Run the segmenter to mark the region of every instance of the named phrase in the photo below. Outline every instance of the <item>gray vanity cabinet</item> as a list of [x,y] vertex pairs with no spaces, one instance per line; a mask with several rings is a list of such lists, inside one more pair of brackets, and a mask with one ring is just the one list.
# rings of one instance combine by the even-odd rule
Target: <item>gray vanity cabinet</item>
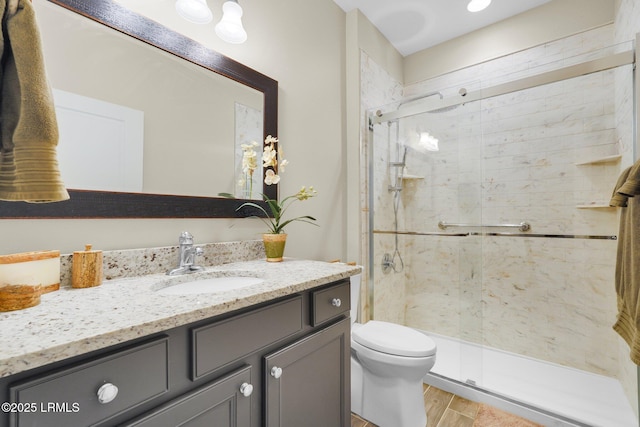
[[264,361],[266,380],[265,397],[266,427],[346,427],[350,426],[350,384],[349,379],[350,369],[350,320],[347,318],[265,357]]
[[[337,282],[230,313],[182,326],[106,349],[0,379],[0,401],[38,405],[31,410],[0,415],[0,426],[19,427],[47,426],[100,427],[122,426],[133,427],[350,427],[350,361],[349,280]],[[49,403],[69,405],[46,410]]]

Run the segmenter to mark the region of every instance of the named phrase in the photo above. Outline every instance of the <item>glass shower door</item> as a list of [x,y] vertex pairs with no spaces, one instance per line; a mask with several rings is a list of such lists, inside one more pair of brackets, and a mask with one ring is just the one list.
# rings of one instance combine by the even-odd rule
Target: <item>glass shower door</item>
[[627,55],[611,54],[625,47],[615,47],[580,58],[571,58],[526,69],[526,76],[491,77],[493,87],[471,86],[466,102],[454,108],[444,108],[459,89],[427,93],[428,100],[414,99],[433,108],[416,107],[411,101],[381,108],[369,142],[371,305],[374,318],[405,324],[431,336],[438,344],[437,361],[431,373],[462,383],[473,384],[495,396],[568,419],[595,425],[637,425],[629,405],[636,406],[636,366],[628,360],[628,348],[612,330],[616,315],[615,276],[618,212],[608,205],[613,187],[623,170],[636,161],[635,109],[633,70]]
[[[432,372],[457,381],[482,384],[482,307],[481,302],[482,240],[468,234],[473,229],[465,226],[482,224],[481,194],[482,170],[481,118],[478,101],[455,107],[436,108],[432,111],[374,125],[371,158],[371,235],[371,262],[373,266],[373,318],[403,324],[425,333],[434,339],[438,346],[437,362]],[[397,105],[382,108],[388,112],[397,109]],[[399,111],[411,105],[405,103]]]

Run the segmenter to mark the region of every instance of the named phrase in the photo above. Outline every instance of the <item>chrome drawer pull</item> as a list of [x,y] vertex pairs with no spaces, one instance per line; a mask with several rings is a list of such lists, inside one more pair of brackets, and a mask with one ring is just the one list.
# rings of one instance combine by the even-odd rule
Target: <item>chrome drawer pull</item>
[[253,387],[251,384],[244,382],[240,387],[240,393],[245,397],[250,397],[253,391]]
[[106,404],[112,401],[117,397],[118,391],[118,387],[111,383],[105,383],[98,389],[97,393],[98,401],[102,404]]
[[271,376],[272,376],[277,379],[278,379],[281,377],[283,370],[282,372],[282,368],[274,366],[271,370]]
[[340,298],[333,298],[331,302],[332,306],[336,307],[340,307],[342,303]]

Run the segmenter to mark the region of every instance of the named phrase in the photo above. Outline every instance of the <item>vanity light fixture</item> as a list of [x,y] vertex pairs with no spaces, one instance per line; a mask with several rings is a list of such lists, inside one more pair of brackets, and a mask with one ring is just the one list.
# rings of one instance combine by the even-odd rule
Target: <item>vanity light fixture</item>
[[175,6],[178,14],[187,21],[198,24],[206,24],[212,21],[213,15],[211,11],[207,5],[206,0],[177,0]]
[[491,0],[471,0],[467,6],[467,10],[470,12],[478,12],[483,10],[489,6],[491,2]]
[[223,5],[223,16],[220,22],[215,27],[216,34],[223,40],[229,43],[238,44],[244,43],[247,39],[247,34],[242,25],[241,19],[243,12],[242,7],[238,4],[237,0],[228,0]]

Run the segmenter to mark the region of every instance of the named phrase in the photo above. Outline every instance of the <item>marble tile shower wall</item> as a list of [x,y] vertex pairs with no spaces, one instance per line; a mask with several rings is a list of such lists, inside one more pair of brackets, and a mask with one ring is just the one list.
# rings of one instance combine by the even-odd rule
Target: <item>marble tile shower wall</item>
[[[387,140],[394,130],[385,125],[378,125],[374,127],[375,134],[374,141],[375,145],[373,158],[368,158],[367,136],[368,130],[367,121],[363,119],[361,133],[363,139],[360,143],[366,158],[361,163],[361,176],[368,176],[368,166],[370,162],[374,165],[375,174],[371,183],[368,179],[362,180],[361,195],[361,202],[364,218],[372,208],[375,213],[375,229],[391,230],[394,222],[393,205],[393,195],[387,190],[390,183],[388,171],[389,147]],[[394,239],[389,235],[376,235],[369,241],[368,221],[362,221],[361,238],[363,243],[362,254],[368,254],[369,244],[373,246],[376,255],[373,261],[374,275],[375,319],[404,323],[405,307],[405,280],[404,273],[382,274],[382,254],[394,252]],[[393,78],[362,50],[361,55],[361,111],[365,111],[392,103],[402,98],[402,85]],[[374,201],[373,206],[369,206],[369,185],[373,186]],[[399,227],[403,227],[403,209],[400,205],[399,217]],[[363,270],[363,279],[367,279],[368,267]],[[361,295],[366,296],[368,292],[364,288]],[[399,242],[401,248],[404,243],[401,238]],[[368,299],[364,297],[365,305]]]
[[[630,155],[630,134],[620,134],[616,128],[616,92],[631,94],[631,68],[626,69],[626,85],[620,82],[619,71],[603,72],[481,101],[479,106],[470,105],[434,117],[421,117],[422,124],[439,133],[441,150],[424,161],[418,155],[409,169],[426,171],[424,181],[416,181],[404,195],[405,223],[415,231],[432,231],[439,220],[486,224],[530,222],[534,233],[616,235],[617,213],[609,209],[577,209],[578,205],[607,204],[612,187]],[[414,238],[408,245],[407,301],[406,322],[413,327],[481,343],[504,350],[611,376],[618,372],[617,353],[602,352],[601,348],[616,348],[617,338],[610,329],[615,317],[615,296],[612,290],[616,245],[614,241],[494,237]],[[598,55],[593,52],[612,43],[612,27],[604,27],[406,88],[406,93],[423,93],[456,83],[489,86],[552,67],[574,62],[573,56],[581,54],[583,59]],[[581,162],[620,152],[626,157],[615,164],[575,166]],[[482,240],[478,245],[468,244],[468,239]],[[509,75],[497,70],[510,69]]]
[[[629,145],[616,131],[614,94],[615,72],[608,71],[482,101],[480,118],[482,141],[475,150],[468,150],[468,131],[478,111],[461,112],[462,129],[456,135],[458,147],[451,148],[458,160],[443,162],[447,167],[445,182],[439,185],[450,188],[451,196],[444,200],[427,203],[413,226],[429,218],[434,222],[443,219],[452,222],[515,223],[526,220],[531,223],[534,233],[615,235],[617,231],[616,212],[608,209],[576,209],[577,205],[606,204],[613,184],[620,172],[620,164],[576,167],[575,163],[627,150]],[[459,313],[458,324],[482,324],[482,332],[461,328],[456,331],[451,324],[440,325],[427,317],[436,316],[447,322],[446,314],[407,306],[407,320],[419,322],[414,326],[474,341],[474,337],[482,337],[482,344],[610,376],[617,371],[617,353],[603,352],[602,348],[615,348],[618,339],[610,330],[615,317],[615,296],[611,290],[615,260],[615,242],[600,240],[535,239],[494,237],[483,239],[481,253],[454,246],[448,249],[461,265],[474,265],[466,269],[475,279],[458,269],[458,274],[435,274],[432,263],[419,262],[414,250],[410,264],[415,271],[407,282],[409,299],[415,301],[423,292],[422,287],[437,287],[440,280],[448,280],[453,286],[448,293],[464,298],[455,305]],[[531,55],[528,62],[536,65],[548,62],[538,54],[550,55],[556,61],[559,54],[574,55],[590,48],[598,49],[611,42],[611,28],[603,28],[515,55],[520,65],[524,55]],[[480,200],[478,206],[471,185],[474,181]],[[463,207],[464,194],[459,189],[464,189],[471,197]],[[489,70],[500,64],[484,64],[480,67]],[[482,82],[484,87],[500,81],[492,76],[493,83]],[[435,289],[430,289],[422,298],[432,296]],[[439,175],[439,162],[431,164]],[[475,161],[483,166],[468,168]],[[484,74],[476,72],[474,78],[483,78]],[[506,58],[495,63],[514,60]]]
[[[604,72],[471,104],[429,119],[430,133],[439,132],[441,151],[430,157],[410,153],[408,172],[424,179],[406,180],[399,212],[399,229],[418,231],[437,231],[437,221],[494,223],[530,221],[534,233],[617,234],[616,211],[605,209],[577,209],[578,204],[605,203],[620,170],[630,162],[631,133],[623,126],[630,103],[630,70]],[[615,316],[615,295],[611,294],[615,254],[615,241],[489,237],[481,238],[402,237],[399,241],[405,264],[404,274],[380,274],[381,255],[394,249],[393,235],[375,234],[375,318],[404,322],[417,328],[474,341],[521,354],[608,375],[620,372],[617,354],[604,354],[600,349],[619,346],[610,328]],[[559,60],[570,63],[577,54],[589,59],[596,51],[613,43],[613,26],[607,26],[404,88],[405,97],[440,89],[448,97],[462,85],[471,90],[556,67]],[[374,157],[374,204],[376,229],[393,229],[393,195],[389,193],[388,138],[394,138],[393,130],[381,125],[376,126]],[[398,100],[398,84],[362,52],[363,110]],[[620,151],[624,158],[619,163],[576,167],[575,163]],[[416,124],[407,119],[402,125],[401,134]],[[367,192],[363,192],[363,206],[368,207]]]

